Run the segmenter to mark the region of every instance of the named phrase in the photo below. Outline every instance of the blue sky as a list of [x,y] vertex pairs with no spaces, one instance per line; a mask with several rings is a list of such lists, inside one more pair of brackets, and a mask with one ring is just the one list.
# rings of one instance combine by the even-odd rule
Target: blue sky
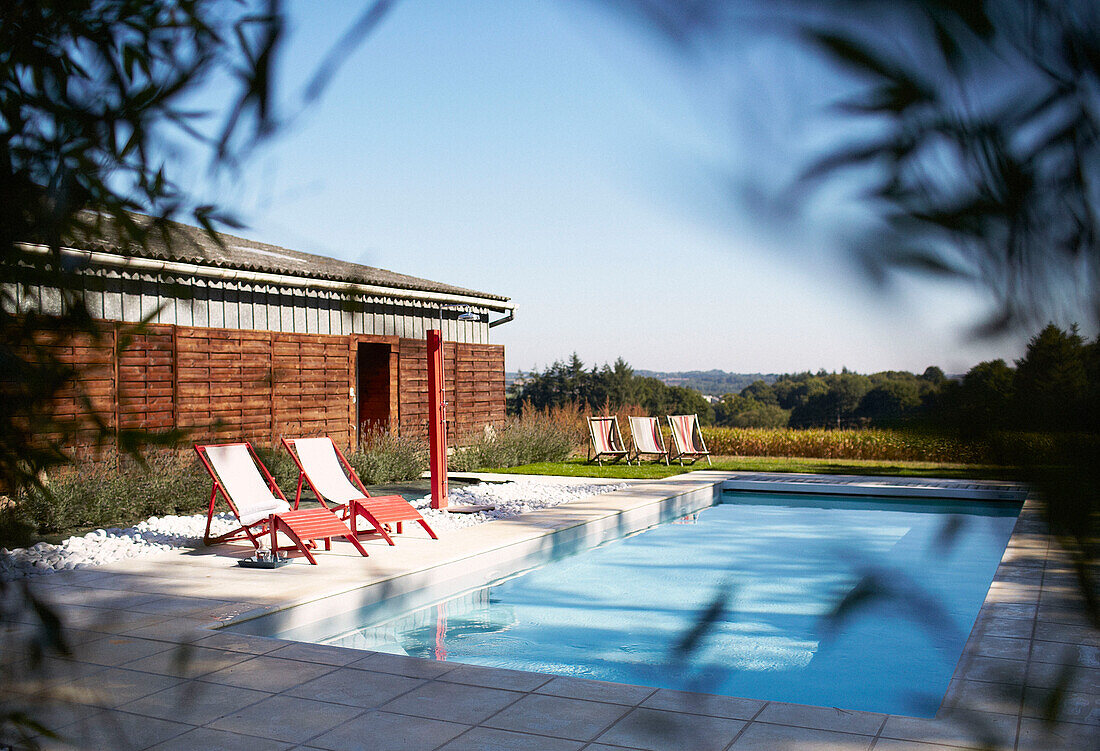
[[[576,351],[588,365],[623,357],[637,368],[779,372],[826,368],[922,370],[932,364],[960,373],[982,359],[1019,356],[1019,342],[971,342],[963,334],[983,310],[981,301],[964,286],[907,282],[884,295],[869,289],[833,239],[860,214],[838,189],[776,220],[744,197],[786,184],[814,151],[827,146],[840,130],[821,111],[839,85],[818,63],[778,37],[747,28],[689,60],[671,53],[666,45],[587,0],[406,0],[346,59],[319,102],[299,112],[276,140],[252,155],[239,175],[206,188],[211,196],[234,209],[254,239],[509,296],[518,306],[515,322],[493,329],[493,341],[505,345],[508,370],[539,368]],[[278,92],[290,110],[297,108],[303,83],[363,8],[362,2],[294,2]],[[197,170],[184,179],[202,183]]]

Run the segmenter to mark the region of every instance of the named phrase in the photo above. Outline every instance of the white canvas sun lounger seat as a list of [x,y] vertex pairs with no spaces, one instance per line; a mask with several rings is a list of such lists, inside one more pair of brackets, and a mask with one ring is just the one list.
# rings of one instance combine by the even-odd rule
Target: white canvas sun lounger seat
[[311,438],[283,439],[282,443],[291,455],[300,471],[295,502],[300,502],[303,486],[307,484],[323,506],[334,505],[350,523],[353,533],[358,534],[357,519],[362,516],[391,546],[395,544],[386,525],[395,524],[397,533],[401,533],[403,521],[417,521],[432,539],[439,539],[417,510],[400,495],[371,496],[347,460],[328,436]]
[[613,415],[609,417],[588,417],[588,433],[592,439],[588,447],[588,463],[598,462],[602,468],[605,457],[614,463],[630,455],[623,443],[623,437],[619,430],[619,419]]
[[[249,442],[215,445],[194,445],[196,452],[213,481],[204,540],[205,545],[245,538],[249,539],[257,549],[262,547],[261,536],[270,534],[270,548],[273,553],[278,550],[300,550],[312,565],[317,563],[310,550],[312,540],[323,539],[326,549],[331,549],[331,537],[344,537],[365,557],[367,552],[344,523],[328,508],[299,509],[296,502],[293,509]],[[223,535],[211,538],[210,529],[219,492],[242,526]],[[279,546],[277,536],[281,532],[294,543],[289,546]]]
[[628,418],[634,451],[629,460],[637,459],[641,464],[641,455],[653,456],[655,461],[663,460],[668,465],[668,451],[664,444],[658,417],[649,417],[629,416]]
[[667,416],[671,431],[675,453],[670,459],[679,460],[682,467],[685,458],[689,458],[692,465],[701,458],[707,458],[708,464],[712,465],[710,454],[705,445],[699,426],[697,415],[685,415]]

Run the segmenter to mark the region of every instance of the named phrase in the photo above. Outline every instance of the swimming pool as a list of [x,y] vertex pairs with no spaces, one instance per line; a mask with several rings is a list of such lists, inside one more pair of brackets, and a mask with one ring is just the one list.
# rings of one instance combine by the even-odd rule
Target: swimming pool
[[[743,493],[725,493],[720,504],[683,519],[559,560],[488,587],[348,631],[311,634],[312,641],[481,665],[754,698],[919,716],[934,715],[983,601],[1019,511],[1019,504]],[[852,605],[842,620],[829,619],[842,601]],[[702,612],[714,617],[708,629],[695,629]]]

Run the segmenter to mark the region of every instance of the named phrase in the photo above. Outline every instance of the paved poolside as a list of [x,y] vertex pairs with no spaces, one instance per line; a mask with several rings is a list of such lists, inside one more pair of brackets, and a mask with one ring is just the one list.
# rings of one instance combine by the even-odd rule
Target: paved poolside
[[[43,671],[31,672],[26,654],[7,648],[2,653],[5,698],[35,704],[42,719],[70,742],[42,741],[44,749],[360,749],[409,751],[494,749],[611,751],[615,749],[673,750],[926,751],[987,747],[1022,751],[1100,748],[1100,635],[1084,621],[1068,559],[1043,531],[1035,498],[1027,501],[937,717],[925,719],[698,694],[493,669],[278,640],[210,629],[257,610],[294,616],[287,606],[328,596],[353,599],[368,584],[382,591],[464,576],[475,559],[487,575],[519,554],[553,553],[552,532],[584,529],[584,535],[614,535],[626,519],[632,525],[696,502],[724,480],[804,482],[796,476],[703,471],[657,481],[635,483],[623,490],[448,534],[436,543],[413,531],[392,548],[371,539],[368,559],[359,558],[345,542],[319,556],[320,566],[292,565],[273,573],[239,569],[232,560],[251,551],[239,545],[175,552],[33,580],[35,590],[57,607],[67,625],[74,656],[46,658]],[[1075,666],[1058,723],[1043,722],[1043,701],[1058,684],[1065,666]],[[889,478],[845,478],[851,487],[930,484]],[[950,490],[951,480],[929,485]]]

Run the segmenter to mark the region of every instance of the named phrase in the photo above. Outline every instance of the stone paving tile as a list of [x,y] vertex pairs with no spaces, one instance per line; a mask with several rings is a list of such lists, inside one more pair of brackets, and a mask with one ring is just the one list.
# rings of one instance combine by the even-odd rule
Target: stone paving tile
[[[99,707],[47,698],[41,695],[30,697],[21,697],[17,699],[9,694],[0,695],[5,712],[21,712],[38,724],[49,729],[59,729],[87,719],[104,711]],[[6,731],[11,726],[5,722],[3,726]]]
[[[468,725],[377,711],[368,712],[309,741],[309,747],[334,751],[433,751],[441,745],[470,729]],[[525,744],[516,748],[528,749]]]
[[291,643],[268,652],[268,656],[335,666],[344,666],[363,659],[363,650],[358,650],[332,646],[306,643]]
[[274,696],[230,713],[208,724],[210,728],[281,741],[300,743],[327,732],[360,714],[362,709],[286,696]]
[[1100,748],[1100,726],[1068,723],[1062,723],[1053,728],[1039,720],[1024,718],[1020,724],[1020,734],[1018,751],[1083,751]]
[[382,706],[382,710],[466,724],[477,724],[521,698],[523,694],[517,692],[432,681],[424,684]]
[[1015,582],[1027,584],[1039,584],[1042,580],[1043,569],[1041,565],[1009,565],[1002,565],[994,578],[994,582]]
[[42,659],[37,666],[32,666],[28,663],[24,663],[25,670],[13,670],[5,674],[3,684],[5,688],[25,694],[31,694],[43,691],[52,691],[70,685],[75,681],[103,671],[106,667],[89,663],[83,663],[61,658],[48,657]]
[[289,660],[282,660],[261,655],[202,676],[200,680],[272,692],[283,691],[335,670],[330,666],[305,663]]
[[1076,665],[1088,668],[1100,668],[1100,647],[1085,645],[1040,641],[1034,641],[1031,656],[1032,661],[1068,665]]
[[1065,602],[1060,599],[1054,599],[1048,602],[1041,601],[1037,615],[1038,621],[1088,627],[1089,623],[1088,617],[1079,605]]
[[88,642],[73,649],[73,658],[82,662],[116,667],[135,660],[172,649],[172,645],[165,642],[148,640],[124,635],[112,635]]
[[485,668],[471,665],[461,665],[441,676],[437,680],[449,682],[493,688],[521,691],[532,691],[552,680],[553,676],[544,674],[513,670]]
[[104,634],[122,634],[147,628],[154,629],[147,636],[142,633],[132,634],[140,637],[158,639],[172,641],[166,634],[171,633],[173,620],[160,615],[141,615],[110,611],[110,615],[103,619],[84,625],[87,629]]
[[424,680],[389,674],[353,669],[338,669],[319,677],[288,689],[285,693],[291,696],[367,708],[377,708],[399,696],[424,684]]
[[882,726],[888,715],[812,706],[771,702],[754,719],[762,722],[868,735],[875,735]]
[[970,641],[969,647],[974,654],[983,656],[1019,660],[1027,660],[1031,643],[1029,639],[1002,637],[990,635],[984,635]]
[[526,751],[578,751],[585,745],[581,742],[556,738],[536,736],[483,727],[475,727],[456,739],[440,747],[439,751],[515,751],[519,749]]
[[1055,688],[1061,685],[1065,690],[1086,693],[1100,693],[1100,669],[1061,665],[1053,663],[1032,662],[1029,667],[1026,682],[1027,686],[1043,688]]
[[641,703],[642,707],[736,719],[750,720],[754,718],[767,703],[759,700],[664,689],[660,689]]
[[873,747],[873,751],[960,751],[960,749],[979,749],[976,746],[972,747],[950,746],[946,745],[894,739],[878,738]]
[[129,624],[128,619],[123,618],[120,611],[107,608],[101,608],[71,605],[55,608],[55,612],[63,622],[71,628],[78,628],[112,633],[117,632],[119,624]]
[[1100,630],[1086,626],[1077,626],[1057,623],[1040,622],[1036,624],[1035,639],[1051,642],[1059,642],[1095,646],[1100,646]]
[[282,640],[240,634],[230,631],[215,631],[195,641],[194,645],[198,647],[205,647],[245,653],[255,655],[265,654],[292,643]]
[[1023,694],[1023,686],[1019,684],[993,683],[981,681],[952,680],[941,704],[946,708],[958,707],[963,709],[1006,714],[1018,714]]
[[1009,683],[1017,684],[1022,682],[1027,670],[1027,662],[1023,660],[1014,660],[976,655],[964,659],[956,673],[956,677],[967,680],[977,680],[990,682]]
[[988,592],[997,602],[1012,603],[1038,603],[1041,590],[1039,582],[1030,583],[995,581],[990,586]]
[[164,719],[170,719],[194,725],[203,725],[269,697],[269,693],[230,686],[194,681],[188,681],[122,705],[120,709],[131,713]]
[[192,729],[191,725],[110,710],[100,713],[62,729],[62,733],[71,739],[72,746],[90,751],[137,751],[178,736]]
[[807,751],[820,749],[830,751],[868,751],[874,736],[858,735],[817,729],[801,728],[764,723],[752,722],[730,747],[730,751]]
[[481,723],[485,726],[505,730],[583,741],[594,739],[631,710],[622,705],[536,694],[529,694]]
[[125,668],[184,678],[193,678],[232,666],[250,658],[249,655],[229,651],[196,647],[189,644],[183,644],[176,646],[169,645],[168,649],[153,655],[125,663]]
[[619,745],[656,751],[680,751],[685,748],[697,751],[721,751],[745,728],[746,722],[731,719],[693,715],[642,708],[636,708],[597,738],[601,744]]
[[167,620],[124,629],[124,634],[153,639],[160,639],[175,642],[193,642],[203,637],[207,631],[208,622],[184,617],[178,617]]
[[283,742],[232,733],[206,728],[197,728],[151,747],[148,751],[230,751],[285,751],[291,748],[291,744]]
[[[1100,695],[1074,692],[1063,692],[1058,697],[1058,719],[1075,723],[1100,725]],[[1053,697],[1054,691],[1049,689],[1029,687],[1025,689],[1022,716],[1033,718],[1044,718],[1047,714],[1048,703]]]
[[984,617],[977,620],[972,633],[976,635],[1030,639],[1035,628],[1035,621],[1028,619],[1022,619],[998,617]]
[[653,687],[638,686],[568,677],[557,677],[539,687],[536,693],[579,699],[592,700],[633,706],[639,704],[656,691]]
[[879,735],[889,738],[965,746],[977,740],[979,747],[983,741],[993,748],[1011,750],[1015,741],[1017,716],[959,710],[951,710],[933,719],[890,716]]
[[352,667],[375,671],[426,679],[434,679],[454,669],[456,664],[383,653],[374,653],[369,656],[350,665]]
[[979,612],[979,617],[988,617],[999,618],[997,617],[1024,619],[1030,620],[1035,618],[1038,606],[1036,604],[1003,602],[987,602]]
[[68,696],[73,701],[110,708],[115,708],[134,700],[179,684],[182,680],[168,676],[162,676],[119,668],[105,668],[100,671],[74,681],[68,685]]

